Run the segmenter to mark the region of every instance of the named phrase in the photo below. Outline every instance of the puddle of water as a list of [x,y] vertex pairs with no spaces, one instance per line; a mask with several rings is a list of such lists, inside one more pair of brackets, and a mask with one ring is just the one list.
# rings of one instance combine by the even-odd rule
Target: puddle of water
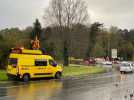
[[6,88],[0,89],[0,97],[7,96],[12,96],[16,95],[15,96],[14,100],[49,100],[47,99],[53,97],[53,95],[57,94],[62,88],[62,82],[58,81],[45,81],[47,82],[38,83],[40,84],[36,83],[38,84],[31,83],[28,85],[24,85],[26,86],[21,85],[15,88]]

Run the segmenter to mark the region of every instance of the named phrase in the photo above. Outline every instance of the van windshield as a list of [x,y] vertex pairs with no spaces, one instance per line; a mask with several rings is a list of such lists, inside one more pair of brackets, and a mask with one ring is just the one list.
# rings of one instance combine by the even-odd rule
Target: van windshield
[[12,58],[8,59],[8,64],[11,65],[17,65],[17,58]]
[[56,61],[52,60],[49,60],[49,64],[55,67],[57,66],[57,65]]

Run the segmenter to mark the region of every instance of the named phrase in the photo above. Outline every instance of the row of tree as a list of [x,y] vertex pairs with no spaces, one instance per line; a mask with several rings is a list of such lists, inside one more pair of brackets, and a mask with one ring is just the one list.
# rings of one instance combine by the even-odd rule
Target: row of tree
[[7,64],[7,60],[9,51],[10,48],[18,46],[23,46],[26,48],[31,48],[30,41],[34,39],[36,34],[39,37],[41,48],[45,48],[47,52],[58,60],[63,60],[64,65],[68,65],[68,58],[71,57],[81,58],[94,57],[100,57],[111,56],[111,49],[115,48],[116,49],[118,50],[118,57],[122,57],[126,60],[131,60],[133,59],[134,51],[134,30],[120,29],[117,27],[112,26],[112,27],[108,29],[104,28],[102,23],[97,22],[90,24],[89,23],[89,19],[86,2],[83,0],[51,0],[50,4],[49,5],[46,9],[43,17],[45,22],[45,27],[43,28],[40,23],[38,19],[35,22],[33,26],[25,28],[24,30],[19,30],[21,29],[17,28],[4,29],[0,31],[0,66],[4,66]]

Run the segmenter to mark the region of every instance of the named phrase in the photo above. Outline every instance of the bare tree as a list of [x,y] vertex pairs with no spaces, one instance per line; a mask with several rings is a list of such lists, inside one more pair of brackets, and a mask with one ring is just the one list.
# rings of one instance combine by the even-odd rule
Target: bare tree
[[[45,9],[45,12],[43,18],[45,22],[45,25],[50,26],[54,26],[58,27],[58,31],[60,32],[63,40],[64,49],[64,53],[68,53],[68,47],[70,43],[71,45],[70,40],[70,36],[73,25],[80,24],[84,24],[88,22],[88,14],[86,2],[83,0],[51,0],[49,5],[47,9]],[[68,65],[68,61],[65,61],[66,60],[68,59],[68,54],[62,54],[65,55],[67,58],[65,58],[64,62],[64,65]]]
[[81,23],[82,24],[86,23],[88,18],[88,14],[86,2],[83,0],[51,0],[49,5],[47,9],[45,9],[45,12],[43,18],[45,20],[45,24],[47,25],[62,26],[71,28],[72,25],[75,24]]

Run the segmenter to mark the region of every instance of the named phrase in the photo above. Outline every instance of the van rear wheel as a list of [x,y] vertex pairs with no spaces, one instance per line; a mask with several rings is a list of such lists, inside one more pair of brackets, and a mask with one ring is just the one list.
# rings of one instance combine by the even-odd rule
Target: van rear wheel
[[55,79],[60,79],[62,75],[61,72],[56,72],[55,77]]
[[22,79],[24,82],[28,82],[30,79],[30,75],[26,74],[24,74],[22,78]]

